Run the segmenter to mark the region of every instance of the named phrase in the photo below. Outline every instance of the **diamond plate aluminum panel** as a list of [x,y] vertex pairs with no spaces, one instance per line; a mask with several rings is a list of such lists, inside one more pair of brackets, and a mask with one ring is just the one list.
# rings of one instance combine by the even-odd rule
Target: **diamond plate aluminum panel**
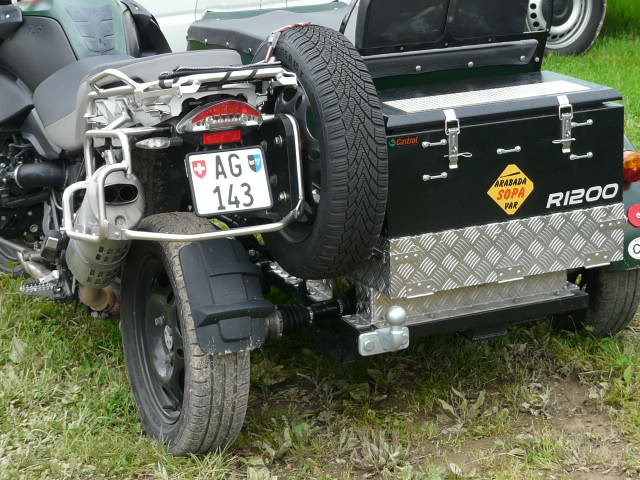
[[378,247],[379,255],[368,262],[353,274],[354,279],[385,294],[389,298],[410,298],[434,294],[439,292],[491,283],[513,281],[521,278],[577,268],[602,266],[623,259],[625,214],[623,203],[504,222],[403,238],[386,240]]
[[510,306],[566,297],[570,296],[577,287],[567,282],[565,271],[554,273],[539,275],[512,282],[482,285],[437,293],[433,295],[410,299],[391,299],[382,293],[368,287],[358,287],[357,292],[358,299],[357,314],[345,320],[359,328],[366,328],[373,325],[379,328],[386,326],[385,316],[390,306],[401,306],[406,310],[408,319],[407,325],[450,318],[465,314],[471,314],[497,310]]
[[474,105],[478,105],[553,95],[564,94],[589,90],[586,86],[564,80],[543,83],[539,83],[507,87],[464,92],[389,101],[384,104],[408,113],[438,110]]

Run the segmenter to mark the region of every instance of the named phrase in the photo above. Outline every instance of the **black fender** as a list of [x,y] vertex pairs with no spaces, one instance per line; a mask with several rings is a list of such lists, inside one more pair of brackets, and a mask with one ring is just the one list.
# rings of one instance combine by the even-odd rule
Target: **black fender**
[[204,352],[212,354],[221,354],[260,348],[265,342],[267,333],[265,318],[275,311],[275,307],[264,299],[262,285],[262,271],[251,262],[242,244],[234,239],[217,239],[208,241],[192,243],[182,248],[180,252],[180,260],[191,310],[194,319],[198,341]]

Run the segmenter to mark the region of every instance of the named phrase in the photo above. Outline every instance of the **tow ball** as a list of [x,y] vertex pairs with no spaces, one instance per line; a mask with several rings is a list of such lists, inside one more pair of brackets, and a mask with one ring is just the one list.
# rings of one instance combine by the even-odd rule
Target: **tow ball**
[[407,320],[407,314],[404,308],[397,306],[393,306],[387,311],[386,319],[388,326],[371,332],[362,333],[358,339],[358,349],[361,356],[370,356],[385,353],[399,351],[408,348],[410,339],[409,330],[405,325]]

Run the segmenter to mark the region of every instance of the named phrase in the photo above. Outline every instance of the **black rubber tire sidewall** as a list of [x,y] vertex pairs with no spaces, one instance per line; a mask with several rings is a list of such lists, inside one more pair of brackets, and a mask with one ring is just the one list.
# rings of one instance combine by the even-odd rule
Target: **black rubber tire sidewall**
[[578,312],[558,317],[555,322],[560,328],[576,332],[582,335],[602,338],[614,336],[625,329],[633,320],[637,312],[640,301],[640,269],[632,270],[589,270],[582,273],[585,277],[586,289],[590,296],[590,306],[586,311]]
[[560,55],[579,55],[587,52],[596,42],[601,32],[606,18],[607,8],[607,0],[583,0],[592,4],[592,15],[586,19],[587,25],[581,34],[574,39],[571,44],[561,48],[555,48],[550,38],[547,43],[547,51],[550,53],[556,53]]
[[[141,241],[133,243],[123,270],[121,327],[127,368],[138,410],[146,432],[152,437],[167,444],[170,452],[175,455],[199,454],[228,447],[236,438],[243,424],[247,406],[249,390],[250,352],[242,352],[216,356],[204,354],[198,343],[179,260],[179,251],[183,244]],[[174,424],[168,424],[154,408],[145,387],[144,371],[140,357],[142,353],[137,342],[135,333],[136,323],[144,320],[138,318],[134,306],[138,292],[133,282],[138,273],[141,260],[150,253],[161,258],[177,301],[183,341],[185,368],[184,395],[180,417]],[[184,233],[200,233],[211,230],[211,226],[207,220],[188,213],[167,213],[145,218],[138,226],[139,230]]]
[[318,136],[322,146],[322,195],[311,232],[304,241],[292,241],[281,233],[264,236],[270,251],[286,271],[299,277],[309,279],[333,278],[349,272],[368,257],[382,230],[386,208],[388,184],[388,174],[386,136],[381,104],[371,77],[358,52],[344,36],[330,29],[313,25],[286,30],[279,39],[275,52],[276,58],[297,75],[309,98],[312,109],[317,116]]

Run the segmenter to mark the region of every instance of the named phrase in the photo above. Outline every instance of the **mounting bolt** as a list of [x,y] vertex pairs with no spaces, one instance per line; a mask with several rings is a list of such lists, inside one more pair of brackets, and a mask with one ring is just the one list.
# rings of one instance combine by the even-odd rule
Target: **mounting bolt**
[[29,231],[32,233],[37,233],[38,231],[38,226],[36,224],[32,224],[31,226],[30,224]]
[[283,191],[278,195],[278,199],[280,202],[284,202],[288,201],[290,197],[288,193]]
[[524,63],[525,61],[526,63],[526,55],[525,57],[524,55],[520,57],[520,61]]
[[284,144],[284,140],[283,140],[282,136],[279,135],[274,138],[274,144],[279,147],[280,147]]
[[415,68],[416,72],[420,72],[422,71],[422,67],[421,65],[417,65]]
[[472,61],[471,61],[469,62],[468,63],[468,68],[473,68],[475,65],[476,64]]

